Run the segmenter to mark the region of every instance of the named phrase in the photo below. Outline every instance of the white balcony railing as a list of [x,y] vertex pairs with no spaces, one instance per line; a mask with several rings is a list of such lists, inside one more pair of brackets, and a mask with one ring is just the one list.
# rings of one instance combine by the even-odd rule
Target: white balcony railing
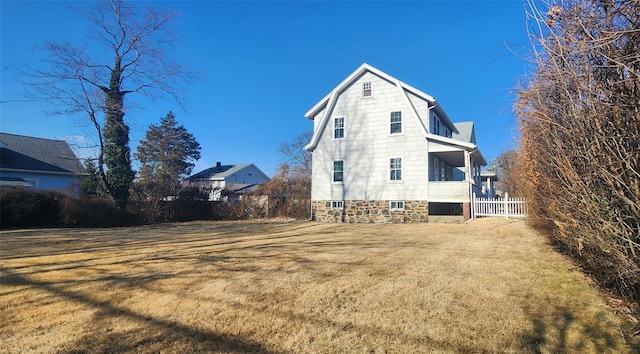
[[470,192],[470,187],[471,183],[466,181],[429,181],[429,200],[436,202],[470,202],[471,198]]

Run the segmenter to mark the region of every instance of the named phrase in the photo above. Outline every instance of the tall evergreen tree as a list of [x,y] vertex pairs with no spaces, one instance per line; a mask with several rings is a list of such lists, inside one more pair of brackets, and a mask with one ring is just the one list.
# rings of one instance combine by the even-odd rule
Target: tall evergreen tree
[[139,174],[140,183],[151,188],[159,198],[169,195],[175,195],[179,189],[181,180],[190,174],[194,166],[194,162],[200,158],[201,147],[195,138],[183,125],[179,125],[173,113],[169,112],[166,116],[162,118],[159,125],[150,125],[144,139],[140,143],[135,156],[141,163]]

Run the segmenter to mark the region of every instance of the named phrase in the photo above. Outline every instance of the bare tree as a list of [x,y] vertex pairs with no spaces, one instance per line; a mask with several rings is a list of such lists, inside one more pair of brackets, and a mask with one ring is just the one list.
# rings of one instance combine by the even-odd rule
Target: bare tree
[[519,164],[521,163],[519,154],[517,150],[509,150],[498,155],[493,163],[498,179],[500,182],[502,192],[509,193],[510,196],[519,197],[520,195],[520,188],[521,180]]
[[559,1],[544,3],[530,1],[531,34],[536,69],[529,83],[520,90],[517,110],[521,131],[521,163],[525,193],[538,220],[548,220],[543,226],[552,234],[555,241],[576,258],[587,271],[601,284],[629,298],[640,300],[640,54],[640,3],[636,0],[587,0]]
[[304,218],[308,217],[310,208],[310,198],[311,180],[310,176],[300,173],[300,170],[292,171],[288,164],[285,163],[278,166],[277,174],[269,181],[259,186],[256,195],[261,196],[268,196],[268,210],[269,216],[281,217],[285,216],[299,218]]
[[304,132],[296,137],[290,142],[286,142],[281,144],[279,149],[280,153],[284,156],[287,161],[288,166],[297,172],[306,176],[311,177],[312,165],[312,160],[311,153],[304,149],[304,146],[308,144],[312,136],[312,132]]
[[171,50],[177,39],[170,26],[178,13],[167,9],[145,8],[134,6],[121,0],[108,0],[95,3],[88,12],[82,14],[89,20],[88,43],[78,48],[67,43],[46,42],[43,47],[43,66],[35,68],[28,68],[24,70],[31,88],[30,94],[32,98],[45,100],[55,107],[53,114],[85,113],[97,132],[99,142],[98,171],[109,193],[120,208],[126,207],[129,195],[129,187],[134,177],[131,165],[129,142],[129,128],[125,122],[125,97],[134,93],[150,98],[166,95],[172,96],[179,102],[182,84],[199,76],[186,66],[170,56]]

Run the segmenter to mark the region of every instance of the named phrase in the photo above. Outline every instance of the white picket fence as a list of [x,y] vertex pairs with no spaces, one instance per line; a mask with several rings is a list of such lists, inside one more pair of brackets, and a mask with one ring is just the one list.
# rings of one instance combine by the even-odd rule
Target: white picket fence
[[472,211],[472,218],[483,217],[495,217],[516,218],[526,218],[528,215],[528,208],[526,200],[522,198],[509,198],[508,193],[505,193],[505,197],[492,199],[484,198],[477,198],[475,193],[473,194]]

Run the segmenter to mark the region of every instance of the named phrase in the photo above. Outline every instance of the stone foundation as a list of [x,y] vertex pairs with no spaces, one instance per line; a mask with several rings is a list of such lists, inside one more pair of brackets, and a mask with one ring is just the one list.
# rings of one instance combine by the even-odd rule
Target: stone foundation
[[389,205],[389,201],[380,201],[344,200],[344,209],[331,209],[331,201],[312,201],[312,219],[321,222],[368,223],[415,223],[428,221],[428,201],[404,201],[405,210],[390,210]]

